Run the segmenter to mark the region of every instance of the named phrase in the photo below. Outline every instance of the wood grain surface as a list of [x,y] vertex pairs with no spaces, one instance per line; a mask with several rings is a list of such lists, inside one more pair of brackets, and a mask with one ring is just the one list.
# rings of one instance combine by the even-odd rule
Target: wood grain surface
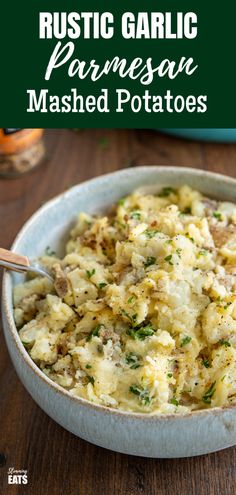
[[[159,460],[139,458],[119,454],[91,445],[69,433],[54,422],[36,405],[21,384],[17,377],[7,351],[2,332],[0,334],[0,493],[4,495],[167,495],[236,495],[236,448],[231,448],[221,452],[196,458],[173,460]],[[73,185],[86,179],[122,168],[148,164],[190,166],[227,174],[236,177],[236,145],[192,142],[165,136],[154,131],[116,130],[83,130],[77,133],[70,130],[50,130],[45,133],[48,153],[47,162],[23,177],[13,180],[0,180],[0,246],[6,248],[10,246],[18,230],[34,211],[45,201]],[[9,467],[28,470],[28,485],[7,485],[7,471]]]

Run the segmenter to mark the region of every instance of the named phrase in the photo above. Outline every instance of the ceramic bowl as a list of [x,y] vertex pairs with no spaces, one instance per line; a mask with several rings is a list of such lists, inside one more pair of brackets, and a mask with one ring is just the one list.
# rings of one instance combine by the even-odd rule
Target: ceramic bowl
[[[133,455],[157,458],[170,458],[194,456],[219,450],[236,444],[236,407],[220,408],[199,411],[180,416],[158,416],[124,412],[93,404],[83,399],[75,397],[45,376],[31,359],[20,340],[13,318],[12,301],[12,290],[14,285],[23,279],[20,274],[4,273],[2,312],[5,337],[11,358],[20,379],[37,404],[55,421],[74,434],[94,444],[116,451]],[[12,250],[34,257],[42,254],[48,245],[59,253],[63,254],[63,247],[69,231],[79,211],[100,212],[136,188],[144,185],[157,189],[169,185],[177,186],[186,183],[208,195],[222,199],[236,202],[236,180],[223,176],[199,170],[175,167],[159,167],[151,166],[124,170],[100,177],[78,185],[47,203],[34,214],[21,230],[12,246]]]
[[179,137],[188,139],[208,141],[221,142],[225,143],[236,142],[236,129],[201,129],[191,128],[186,129],[160,129],[162,132]]

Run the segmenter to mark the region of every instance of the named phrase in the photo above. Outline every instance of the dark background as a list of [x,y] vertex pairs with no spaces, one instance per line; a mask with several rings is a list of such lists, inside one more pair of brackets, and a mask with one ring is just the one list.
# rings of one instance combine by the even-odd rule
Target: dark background
[[[3,455],[0,459],[0,494],[5,495],[204,495],[236,495],[236,446],[221,452],[189,459],[164,460],[139,458],[115,453],[92,445],[74,436],[55,423],[36,405],[21,384],[17,377],[7,351],[2,331],[0,329],[0,451]],[[78,133],[68,130],[49,130],[45,133],[48,153],[48,161],[31,172],[15,180],[0,180],[0,247],[9,247],[21,226],[42,203],[73,185],[86,179],[123,168],[141,165],[170,165],[189,166],[226,174],[236,178],[236,144],[218,144],[187,141],[166,136],[152,131],[118,130],[85,130]],[[9,467],[28,470],[28,485],[7,485],[7,471]],[[4,466],[4,455],[7,461]]]

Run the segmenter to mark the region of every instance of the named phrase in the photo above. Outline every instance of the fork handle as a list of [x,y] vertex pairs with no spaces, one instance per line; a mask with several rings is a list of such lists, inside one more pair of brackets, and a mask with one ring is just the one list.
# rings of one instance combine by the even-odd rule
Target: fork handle
[[20,267],[29,267],[30,265],[30,263],[28,257],[14,253],[8,250],[1,248],[0,249],[0,261],[2,261],[1,265],[3,265],[4,262],[8,263],[12,263],[15,265],[19,265],[19,272],[20,270],[21,272]]

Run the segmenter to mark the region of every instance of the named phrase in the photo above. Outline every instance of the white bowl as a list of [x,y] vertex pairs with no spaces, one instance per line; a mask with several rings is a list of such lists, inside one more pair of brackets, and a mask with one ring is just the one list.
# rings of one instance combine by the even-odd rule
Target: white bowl
[[[149,457],[170,458],[194,456],[216,451],[236,444],[236,407],[218,408],[194,412],[183,416],[158,416],[124,412],[93,404],[83,399],[75,397],[45,376],[31,359],[20,340],[13,318],[12,301],[12,287],[23,279],[20,274],[4,273],[2,309],[4,331],[8,349],[19,378],[35,401],[48,415],[65,428],[76,435],[94,444],[123,453]],[[12,246],[12,250],[33,257],[41,255],[48,245],[62,254],[65,241],[72,224],[79,211],[98,212],[106,208],[136,188],[144,185],[158,189],[166,185],[177,186],[186,183],[207,195],[236,202],[236,180],[223,176],[199,170],[174,167],[157,167],[153,166],[129,169],[102,176],[76,186],[47,203],[34,214],[21,230]]]

